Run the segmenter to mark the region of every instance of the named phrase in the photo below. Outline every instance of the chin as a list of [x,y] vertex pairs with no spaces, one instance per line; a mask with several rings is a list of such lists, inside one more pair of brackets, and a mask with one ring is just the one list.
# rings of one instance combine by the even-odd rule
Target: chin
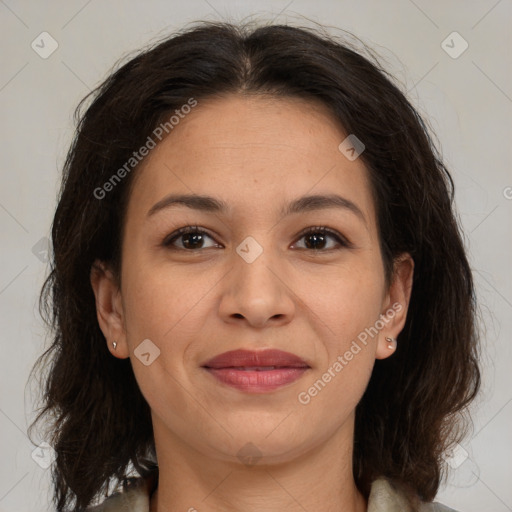
[[[275,465],[290,462],[314,447],[302,439],[294,439],[289,427],[281,431],[269,429],[238,429],[236,434],[226,444],[224,435],[220,446],[210,445],[214,452],[210,454],[215,458],[229,462],[250,466]],[[272,428],[276,428],[276,422]]]

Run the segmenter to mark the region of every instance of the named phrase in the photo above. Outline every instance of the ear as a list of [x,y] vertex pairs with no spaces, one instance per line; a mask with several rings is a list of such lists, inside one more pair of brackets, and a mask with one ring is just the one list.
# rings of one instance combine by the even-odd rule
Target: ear
[[412,288],[414,268],[414,262],[409,253],[404,253],[394,259],[394,268],[392,280],[383,302],[383,309],[381,313],[381,320],[384,325],[380,331],[377,342],[376,359],[384,359],[390,356],[394,353],[394,349],[388,347],[389,343],[386,339],[386,337],[397,339],[405,324]]
[[[129,357],[129,351],[127,346],[121,294],[117,281],[109,267],[102,261],[96,260],[92,266],[90,276],[91,285],[94,291],[98,323],[105,337],[108,349],[116,357],[123,359]],[[112,344],[114,340],[118,344],[115,350]]]

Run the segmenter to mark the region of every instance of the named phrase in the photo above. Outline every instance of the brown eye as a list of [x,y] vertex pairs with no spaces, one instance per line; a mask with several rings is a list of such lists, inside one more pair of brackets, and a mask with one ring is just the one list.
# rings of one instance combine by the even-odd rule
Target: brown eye
[[[300,249],[307,249],[317,251],[326,251],[340,248],[341,247],[350,247],[351,245],[342,235],[335,231],[322,226],[309,228],[301,233],[299,237],[305,240],[304,246]],[[326,247],[330,238],[335,240],[335,245],[330,247]]]
[[[212,247],[204,247],[205,238],[213,239],[206,231],[196,226],[186,226],[176,231],[164,240],[163,245],[167,247],[192,251],[199,249],[203,249]],[[181,246],[175,244],[175,242],[181,238]]]

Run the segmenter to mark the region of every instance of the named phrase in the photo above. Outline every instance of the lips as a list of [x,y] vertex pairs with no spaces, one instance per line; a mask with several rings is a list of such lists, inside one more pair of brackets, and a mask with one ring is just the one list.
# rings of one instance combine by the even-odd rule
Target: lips
[[223,353],[207,361],[201,366],[211,369],[231,369],[243,371],[270,371],[285,368],[309,368],[309,365],[299,357],[294,354],[276,349],[269,349],[260,351],[240,350],[235,350]]
[[304,360],[294,354],[274,349],[269,349],[260,351],[238,350],[223,353],[206,362],[202,366],[214,379],[222,385],[231,387],[246,393],[270,393],[293,383],[307,373],[310,367]]

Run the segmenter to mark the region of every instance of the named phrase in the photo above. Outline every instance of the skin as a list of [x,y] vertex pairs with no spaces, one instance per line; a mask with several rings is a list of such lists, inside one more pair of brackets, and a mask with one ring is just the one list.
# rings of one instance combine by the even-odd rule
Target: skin
[[[355,408],[367,387],[375,361],[393,355],[385,336],[396,338],[404,326],[412,282],[413,262],[408,253],[397,259],[392,283],[386,285],[368,173],[360,157],[350,162],[337,147],[347,136],[323,105],[299,99],[278,99],[259,96],[230,96],[200,102],[148,156],[134,179],[124,226],[121,285],[108,267],[100,262],[91,274],[99,322],[113,357],[130,358],[139,387],[151,408],[160,477],[158,488],[150,503],[153,511],[242,511],[315,510],[358,512],[367,511],[367,502],[354,483],[352,464]],[[215,355],[238,348],[253,349],[276,348],[297,354],[312,367],[299,380],[266,394],[249,394],[219,383],[200,366]],[[298,402],[298,394],[309,389],[365,329],[371,326],[397,302],[403,307],[306,406]],[[336,193],[358,205],[365,220],[346,209],[326,209],[279,216],[280,207],[303,195]],[[196,211],[181,205],[163,209],[148,217],[148,210],[170,193],[207,194],[226,201],[231,209],[224,213]],[[308,247],[312,237],[298,236],[304,228],[326,225],[348,239],[353,245],[345,248],[329,235],[316,251]],[[183,249],[187,236],[174,240],[175,249],[161,245],[167,236],[186,225],[197,225],[210,232],[192,249]],[[262,254],[249,264],[235,250],[250,235],[264,249]],[[161,355],[146,367],[133,352],[147,338],[159,348]],[[245,463],[237,454],[242,449],[262,456],[255,464]]]

